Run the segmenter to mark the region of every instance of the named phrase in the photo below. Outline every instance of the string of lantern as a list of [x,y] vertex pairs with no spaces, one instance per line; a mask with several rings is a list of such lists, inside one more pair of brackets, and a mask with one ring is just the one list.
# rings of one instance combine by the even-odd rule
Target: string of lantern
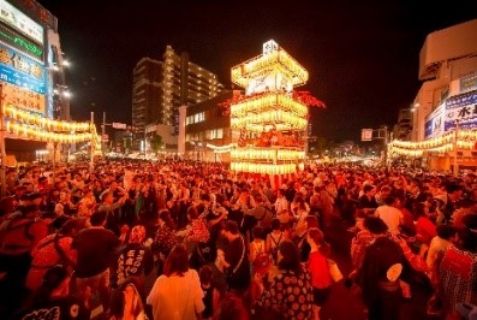
[[236,159],[249,160],[266,160],[270,161],[283,160],[299,160],[305,158],[305,152],[298,150],[274,149],[237,149],[231,151],[231,156]]
[[308,123],[307,119],[299,117],[292,113],[282,110],[277,110],[273,111],[270,111],[257,114],[251,114],[246,116],[240,117],[231,117],[231,124],[232,128],[246,128],[248,124],[267,123],[271,124],[276,123],[285,123],[291,125],[295,128],[303,130],[306,129]]
[[272,175],[282,175],[296,172],[297,168],[297,164],[293,163],[277,164],[251,163],[253,162],[231,162],[231,170],[236,171],[254,173]]
[[276,51],[266,54],[267,55],[262,54],[243,63],[232,68],[231,73],[232,82],[240,85],[246,87],[249,80],[253,77],[257,77],[259,73],[280,73],[289,75],[292,81],[293,85],[301,85],[307,82],[309,76],[307,71],[293,58],[285,51],[280,48]]
[[21,122],[32,125],[36,125],[49,131],[79,132],[90,131],[90,122],[78,122],[62,121],[54,120],[42,117],[41,115],[29,113],[29,112],[18,109],[11,105],[7,105],[4,112],[6,116],[13,120],[21,121]]
[[399,155],[411,157],[423,157],[424,152],[431,153],[446,153],[454,150],[454,144],[460,149],[466,149],[468,150],[473,149],[477,141],[477,130],[459,130],[457,133],[454,131],[442,136],[419,142],[403,141],[395,140],[388,144],[388,151],[390,155]]
[[263,112],[279,106],[281,110],[282,109],[294,113],[299,116],[304,117],[308,116],[308,109],[306,105],[299,102],[284,93],[266,93],[260,96],[254,96],[250,99],[243,100],[239,103],[233,105],[231,110],[234,116],[238,116],[245,115],[250,112]]

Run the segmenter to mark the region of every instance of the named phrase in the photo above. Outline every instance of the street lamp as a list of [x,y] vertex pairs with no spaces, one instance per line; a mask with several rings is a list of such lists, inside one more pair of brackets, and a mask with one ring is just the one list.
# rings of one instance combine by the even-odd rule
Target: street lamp
[[70,61],[66,59],[63,59],[62,64],[62,66],[66,67],[70,67],[71,65]]
[[68,90],[64,90],[62,93],[63,97],[68,98],[66,99],[70,99],[72,97],[72,93]]

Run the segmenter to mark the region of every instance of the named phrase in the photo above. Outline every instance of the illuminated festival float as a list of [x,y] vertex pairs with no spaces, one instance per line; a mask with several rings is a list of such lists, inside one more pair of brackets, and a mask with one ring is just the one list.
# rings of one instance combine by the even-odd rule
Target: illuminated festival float
[[237,147],[231,151],[231,170],[238,172],[261,174],[277,177],[294,173],[304,165],[306,135],[309,114],[308,105],[323,106],[323,103],[304,91],[296,92],[294,88],[306,84],[309,76],[307,70],[302,66],[274,41],[271,40],[263,44],[263,50],[262,54],[232,68],[231,73],[232,82],[245,89],[245,95],[234,96],[230,104],[231,127],[237,139]]

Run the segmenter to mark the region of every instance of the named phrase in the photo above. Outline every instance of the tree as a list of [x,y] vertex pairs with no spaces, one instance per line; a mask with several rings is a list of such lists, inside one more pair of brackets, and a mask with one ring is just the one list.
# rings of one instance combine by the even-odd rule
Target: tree
[[163,144],[162,137],[156,133],[151,137],[150,142],[150,146],[154,153],[156,153],[162,148]]

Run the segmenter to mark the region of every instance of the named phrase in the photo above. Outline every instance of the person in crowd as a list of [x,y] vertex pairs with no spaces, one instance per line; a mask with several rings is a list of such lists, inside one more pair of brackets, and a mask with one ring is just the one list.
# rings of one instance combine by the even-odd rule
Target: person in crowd
[[75,273],[78,289],[81,296],[84,300],[87,307],[92,308],[92,294],[99,294],[100,299],[103,311],[106,313],[109,307],[110,289],[110,268],[114,262],[115,252],[119,244],[119,240],[113,232],[105,228],[106,222],[106,211],[99,211],[92,215],[90,221],[91,227],[81,230],[74,239],[72,246],[77,252],[77,262],[75,268]]
[[90,319],[90,313],[83,303],[84,302],[70,291],[70,274],[66,268],[60,265],[57,265],[47,270],[43,278],[40,286],[31,301],[25,308],[14,317],[14,319],[29,320],[43,319],[76,320],[86,320]]
[[375,216],[382,219],[387,226],[390,233],[395,234],[399,234],[399,227],[403,219],[403,215],[401,211],[396,208],[397,201],[394,196],[388,196],[384,201],[384,205],[378,207],[375,212]]
[[0,319],[4,311],[6,315],[13,310],[18,309],[22,300],[26,294],[26,289],[24,285],[26,277],[31,265],[31,253],[33,249],[41,240],[47,236],[48,232],[49,221],[45,219],[41,219],[41,213],[39,212],[38,203],[35,203],[39,198],[37,194],[27,194],[22,197],[21,203],[17,210],[5,217],[0,226],[0,271],[1,275],[0,280]]
[[245,292],[249,287],[251,279],[250,269],[250,265],[248,257],[247,246],[245,242],[244,237],[240,234],[238,224],[234,221],[227,221],[222,232],[223,237],[227,240],[224,250],[226,263],[228,268],[228,284],[229,288],[241,292]]
[[154,265],[153,256],[150,248],[145,245],[146,231],[143,225],[136,225],[131,229],[127,245],[122,249],[117,259],[116,270],[116,286],[119,286],[130,279],[134,280],[135,286],[142,296],[144,296],[144,283],[146,278],[152,270]]
[[141,296],[136,288],[134,282],[129,280],[121,284],[117,289],[113,291],[112,295],[111,304],[111,310],[109,320],[148,320],[142,301]]
[[286,236],[284,232],[282,230],[280,222],[277,218],[272,221],[272,232],[267,235],[266,242],[266,250],[272,257],[275,261],[277,260],[278,252],[279,247],[282,241],[286,240]]
[[360,197],[358,201],[359,201],[359,207],[365,214],[369,214],[373,213],[378,206],[375,198],[376,190],[376,188],[372,185],[368,184],[363,187],[363,193]]
[[204,295],[201,285],[198,272],[188,267],[188,254],[186,248],[181,245],[177,245],[170,253],[165,263],[164,270],[164,274],[157,278],[147,298],[147,304],[152,305],[154,320],[167,320],[198,319],[200,315],[204,310],[205,306],[202,299]]
[[262,295],[257,302],[257,309],[259,313],[265,317],[266,313],[269,317],[265,319],[272,319],[270,316],[281,319],[312,319],[313,315],[313,290],[310,275],[300,262],[300,257],[298,249],[294,243],[290,241],[285,241],[280,244],[278,255],[278,264],[276,269],[271,271],[263,285]]
[[470,214],[463,218],[463,223],[464,227],[458,233],[458,238],[456,246],[450,245],[443,255],[439,268],[439,276],[441,299],[442,297],[445,313],[449,316],[456,316],[456,308],[459,303],[475,304],[477,300],[477,291],[475,290],[477,286],[477,214]]
[[71,219],[66,221],[58,232],[50,234],[39,242],[31,252],[32,260],[29,272],[26,279],[26,286],[31,292],[35,292],[40,286],[46,272],[51,268],[57,265],[63,265],[71,275],[76,265],[77,257],[77,253],[72,245],[75,237],[85,224],[85,220],[81,219]]
[[314,304],[313,311],[315,320],[320,319],[319,314],[321,306],[325,303],[331,291],[331,286],[333,283],[333,279],[330,272],[330,267],[327,256],[319,249],[325,246],[323,233],[317,228],[312,228],[308,230],[307,241],[311,247],[311,251],[309,255],[309,259],[307,263],[308,270],[311,276],[311,281],[313,288]]
[[352,240],[351,245],[351,255],[353,267],[357,270],[359,269],[362,263],[367,248],[379,237],[388,236],[388,228],[382,219],[373,216],[369,216],[365,218],[363,223],[364,229],[359,231],[356,235]]

